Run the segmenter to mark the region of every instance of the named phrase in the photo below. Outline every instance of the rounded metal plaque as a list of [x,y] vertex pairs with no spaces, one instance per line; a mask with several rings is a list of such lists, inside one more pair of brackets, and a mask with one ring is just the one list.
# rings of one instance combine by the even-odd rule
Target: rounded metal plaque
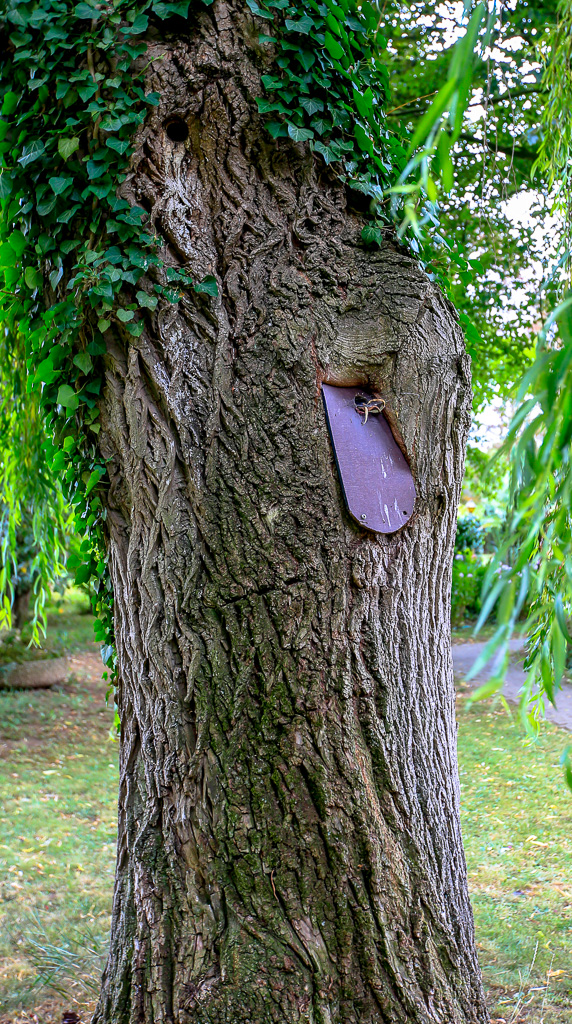
[[363,527],[377,533],[392,533],[404,526],[413,513],[416,492],[410,468],[394,438],[383,412],[366,415],[364,411],[359,412],[354,399],[364,396],[374,404],[373,396],[362,388],[346,388],[322,384],[322,392],[328,425],[345,500],[350,514]]

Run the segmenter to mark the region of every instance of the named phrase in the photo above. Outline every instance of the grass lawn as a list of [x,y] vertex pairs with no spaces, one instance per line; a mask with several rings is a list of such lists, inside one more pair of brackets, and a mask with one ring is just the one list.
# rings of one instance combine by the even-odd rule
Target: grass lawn
[[[113,877],[117,774],[117,744],[108,736],[113,712],[107,707],[96,649],[72,656],[73,680],[60,690],[0,693],[0,1024],[60,1024],[63,1010],[75,1009],[87,1023],[95,997],[107,941]],[[572,1024],[572,795],[566,790],[558,761],[569,735],[549,725],[533,747],[524,747],[519,723],[490,702],[467,709],[462,694],[459,701],[459,746],[465,843],[480,954],[493,1020],[510,1024]],[[67,606],[52,615],[46,649],[52,651],[63,641],[76,649],[89,642],[89,617]]]
[[537,743],[525,747],[516,712],[512,719],[502,707],[488,702],[467,708],[462,698],[459,703],[459,755],[462,796],[462,821],[479,954],[490,997],[492,1019],[510,1022],[529,1021],[538,1024],[564,1024],[572,1021],[572,795],[565,786],[559,760],[571,734],[547,725]]
[[[117,743],[109,737],[113,711],[105,704],[105,685],[101,680],[102,664],[94,644],[88,653],[72,655],[73,679],[59,690],[0,691],[0,1022],[37,1020],[39,1024],[60,1023],[64,1009],[75,1009],[85,1022],[94,999],[108,941],[111,895],[114,871],[117,791]],[[84,646],[94,638],[91,617],[69,608],[50,615],[47,649],[58,651],[65,633],[66,650]],[[30,1016],[17,1014],[18,1009],[30,1010]]]

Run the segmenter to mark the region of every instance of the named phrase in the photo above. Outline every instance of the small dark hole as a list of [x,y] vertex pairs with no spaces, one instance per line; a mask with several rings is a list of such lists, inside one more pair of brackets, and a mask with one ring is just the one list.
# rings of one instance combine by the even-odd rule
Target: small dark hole
[[181,118],[176,118],[171,120],[164,126],[168,137],[172,141],[178,143],[182,143],[188,138],[189,132],[187,124]]

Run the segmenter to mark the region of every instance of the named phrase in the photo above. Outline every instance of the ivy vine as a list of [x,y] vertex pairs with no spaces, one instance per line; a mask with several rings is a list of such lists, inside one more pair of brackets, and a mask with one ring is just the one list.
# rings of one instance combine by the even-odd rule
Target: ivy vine
[[363,232],[364,241],[374,242],[382,239],[381,222],[387,222],[388,190],[405,161],[406,151],[403,139],[388,127],[385,111],[389,97],[388,70],[381,57],[388,42],[382,31],[383,18],[375,4],[365,2],[358,6],[349,0],[319,2],[310,0],[303,4],[292,4],[285,0],[245,0],[253,14],[276,22],[277,35],[261,33],[258,41],[277,45],[276,74],[262,76],[262,83],[270,98],[258,99],[259,112],[271,115],[266,127],[274,138],[289,137],[295,141],[304,141],[329,164],[334,164],[341,177],[355,189],[369,196],[372,219]]

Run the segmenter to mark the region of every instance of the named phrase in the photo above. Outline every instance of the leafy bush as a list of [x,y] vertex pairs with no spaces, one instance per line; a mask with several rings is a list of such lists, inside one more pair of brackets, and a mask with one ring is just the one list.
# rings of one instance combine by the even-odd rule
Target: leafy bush
[[455,551],[462,552],[468,549],[469,550],[476,553],[483,553],[484,547],[486,530],[482,521],[476,516],[470,513],[458,518],[457,525],[457,530],[455,542]]
[[476,617],[480,611],[481,605],[480,595],[486,567],[482,558],[467,549],[456,554],[453,562],[451,608],[451,619],[453,627],[462,624],[465,617]]

